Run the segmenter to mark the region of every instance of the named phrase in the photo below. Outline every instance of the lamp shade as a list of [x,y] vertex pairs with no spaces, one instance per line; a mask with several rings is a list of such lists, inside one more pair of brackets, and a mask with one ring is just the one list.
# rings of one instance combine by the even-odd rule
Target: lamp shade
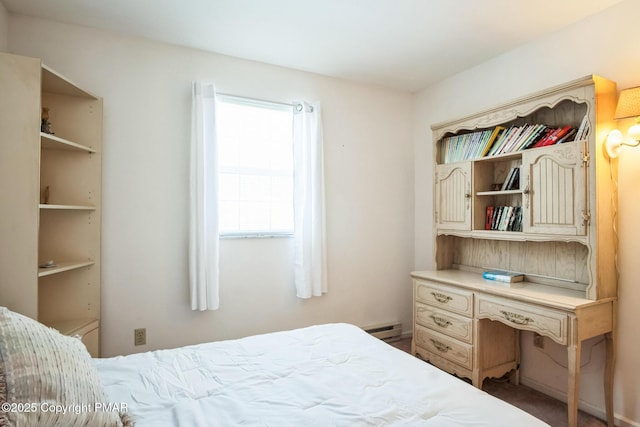
[[635,87],[621,91],[619,97],[614,119],[622,119],[632,117],[640,117],[640,87]]

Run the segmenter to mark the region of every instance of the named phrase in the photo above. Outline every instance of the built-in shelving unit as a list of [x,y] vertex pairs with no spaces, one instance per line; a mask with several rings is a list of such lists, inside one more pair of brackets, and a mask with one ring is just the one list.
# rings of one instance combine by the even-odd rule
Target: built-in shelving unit
[[[0,304],[34,318],[67,334],[80,335],[93,356],[99,356],[100,287],[102,99],[83,89],[36,59],[1,53],[0,58],[0,89],[3,94],[0,104],[0,154],[0,195],[3,201],[13,200],[0,225],[3,238],[0,248],[0,271]],[[40,126],[42,108],[48,108],[48,127]]]

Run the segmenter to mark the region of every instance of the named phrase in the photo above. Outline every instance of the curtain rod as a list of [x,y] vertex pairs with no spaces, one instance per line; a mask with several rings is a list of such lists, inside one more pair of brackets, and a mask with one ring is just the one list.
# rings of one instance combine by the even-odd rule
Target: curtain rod
[[[248,97],[232,94],[220,92],[216,92],[216,94],[225,97],[235,98],[248,101],[261,102],[295,108],[295,110],[299,112],[303,110],[303,103],[298,103],[294,104],[260,99]],[[313,112],[314,109],[313,106],[309,106],[308,112]]]
[[256,101],[275,104],[281,105],[283,106],[294,107],[295,105],[291,103],[287,103],[268,100],[243,96],[227,93],[220,92],[216,92],[216,94],[229,97],[242,99],[250,101]]

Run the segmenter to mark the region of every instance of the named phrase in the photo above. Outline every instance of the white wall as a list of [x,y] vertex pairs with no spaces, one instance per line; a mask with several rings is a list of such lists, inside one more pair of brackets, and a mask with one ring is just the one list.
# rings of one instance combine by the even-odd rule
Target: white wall
[[[15,52],[43,58],[47,64],[105,98],[104,154],[103,295],[103,352],[110,355],[244,335],[326,321],[349,321],[362,325],[398,318],[408,327],[411,314],[410,270],[432,267],[432,144],[429,125],[468,114],[593,72],[617,81],[620,89],[640,84],[640,46],[633,42],[640,3],[628,0],[610,10],[454,76],[416,95],[412,106],[410,96],[393,91],[82,28],[10,15],[9,48]],[[290,264],[292,243],[288,240],[222,241],[222,309],[212,313],[192,313],[187,306],[186,275],[186,187],[189,84],[192,79],[211,79],[221,91],[285,102],[297,97],[322,100],[325,125],[329,239],[330,293],[321,299],[301,300],[294,298]],[[640,291],[634,279],[640,275],[640,264],[634,262],[640,240],[640,202],[632,191],[640,176],[640,150],[627,149],[619,162],[620,293],[615,399],[615,411],[623,425],[640,425],[640,373],[635,367],[640,344],[634,331]],[[564,350],[547,341],[544,354],[530,348],[529,336],[524,333],[523,379],[552,393],[564,393],[567,373],[550,359],[566,364]],[[585,408],[602,411],[602,347],[596,338],[585,349],[581,394]],[[132,348],[132,329],[147,326],[149,346]],[[412,189],[415,164],[415,200]]]
[[[432,124],[473,113],[544,88],[593,73],[617,81],[619,89],[640,85],[640,46],[637,42],[637,18],[640,14],[640,1],[628,0],[612,8],[563,30],[508,52],[482,64],[452,77],[417,94],[414,126],[416,185],[416,218],[415,269],[433,268],[432,214],[433,156],[430,129]],[[637,338],[637,314],[640,302],[640,287],[636,285],[640,273],[640,264],[636,262],[636,254],[640,252],[640,226],[637,221],[640,211],[636,188],[640,175],[640,150],[627,149],[619,160],[619,254],[620,276],[619,284],[618,353],[615,377],[615,412],[624,424],[640,425],[640,372],[637,368],[637,356],[640,352],[640,342]],[[531,334],[523,334],[522,381],[559,397],[566,393],[566,357],[566,350],[547,339],[544,352],[531,347]],[[602,416],[604,408],[602,388],[603,346],[599,338],[589,341],[583,351],[583,361],[581,389],[582,407]],[[621,127],[628,127],[630,123],[621,123]]]
[[8,26],[9,15],[2,1],[0,0],[0,52],[9,52],[8,32],[9,34],[9,24]]
[[[361,326],[399,319],[410,331],[411,313],[411,284],[409,276],[413,260],[413,193],[412,98],[410,94],[320,76],[91,29],[10,15],[11,50],[17,53],[43,58],[46,64],[104,99],[103,187],[102,356],[108,356],[297,327],[322,322],[347,321]],[[328,295],[308,300],[297,299],[292,281],[292,239],[223,240],[221,244],[221,308],[215,312],[191,312],[188,301],[187,255],[188,148],[190,124],[190,85],[195,78],[213,81],[221,92],[285,102],[298,98],[322,101],[325,144],[329,282]],[[133,348],[133,328],[146,327],[148,345]]]

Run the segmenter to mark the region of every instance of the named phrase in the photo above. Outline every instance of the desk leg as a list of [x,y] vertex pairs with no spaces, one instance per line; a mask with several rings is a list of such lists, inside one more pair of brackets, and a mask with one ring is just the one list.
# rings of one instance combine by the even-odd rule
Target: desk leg
[[484,346],[483,325],[482,319],[473,319],[474,337],[473,339],[475,343],[474,356],[472,375],[472,385],[477,388],[482,389],[484,374],[483,369],[484,365],[482,344]]
[[512,370],[509,378],[509,382],[515,385],[519,385],[520,374],[519,370],[520,366],[520,344],[521,330],[515,330],[515,353],[516,369]]
[[614,427],[613,394],[613,387],[615,360],[616,355],[615,352],[615,339],[614,332],[605,333],[606,354],[606,358],[604,374],[604,383],[605,405],[607,421],[607,425],[610,427]]
[[567,397],[568,413],[568,427],[577,427],[578,411],[579,384],[580,380],[581,343],[578,339],[576,343],[570,344],[568,347],[568,393]]

